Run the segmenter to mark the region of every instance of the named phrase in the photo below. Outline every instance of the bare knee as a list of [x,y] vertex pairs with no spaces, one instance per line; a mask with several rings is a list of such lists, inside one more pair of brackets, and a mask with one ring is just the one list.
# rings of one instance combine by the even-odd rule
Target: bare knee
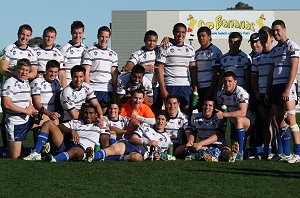
[[142,155],[138,153],[133,153],[131,154],[130,155],[130,161],[136,162],[137,161],[142,161],[143,159]]

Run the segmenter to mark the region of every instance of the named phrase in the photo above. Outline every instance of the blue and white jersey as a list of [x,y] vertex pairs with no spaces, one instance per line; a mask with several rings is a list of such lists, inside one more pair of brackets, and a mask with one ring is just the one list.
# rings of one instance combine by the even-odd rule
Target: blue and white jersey
[[224,55],[220,60],[221,70],[223,70],[225,72],[230,71],[234,72],[237,78],[237,81],[238,85],[244,87],[245,81],[245,73],[248,69],[249,72],[251,68],[251,57],[247,54],[241,51],[238,54],[234,55],[230,55],[229,52],[225,54]]
[[51,60],[55,60],[59,62],[60,64],[60,70],[64,70],[64,57],[61,51],[54,47],[50,49],[44,49],[41,45],[34,49],[36,51],[38,64],[38,71],[41,72],[45,72],[46,70],[46,66],[47,62]]
[[160,64],[158,63],[164,64],[164,81],[166,86],[190,86],[191,84],[190,74],[189,70],[189,66],[190,62],[194,62],[195,60],[195,53],[194,48],[190,45],[186,44],[182,45],[175,45],[171,43],[170,44],[167,48],[162,47],[161,46],[157,55],[156,64]]
[[27,48],[23,49],[18,47],[15,42],[14,44],[11,44],[5,48],[5,53],[2,58],[8,61],[9,61],[9,67],[10,71],[14,71],[14,67],[17,63],[18,60],[24,58],[28,59],[31,63],[32,66],[37,66],[37,56],[35,52],[31,47],[27,46]]
[[117,93],[119,95],[125,95],[125,94],[133,92],[134,90],[138,88],[144,90],[145,94],[149,97],[153,97],[153,94],[152,83],[145,75],[142,79],[141,83],[137,85],[132,85],[131,81],[130,83],[131,77],[131,72],[127,72],[122,74],[118,77],[116,94]]
[[84,149],[88,149],[86,148],[90,147],[94,148],[95,143],[99,143],[100,135],[104,134],[109,135],[111,134],[107,128],[101,129],[98,127],[98,123],[97,122],[89,124],[87,124],[82,120],[71,120],[71,121],[64,123],[63,124],[68,128],[72,129],[76,131],[79,137],[79,143]]
[[[142,123],[134,133],[135,134],[143,140],[147,141],[154,140],[158,142],[157,147],[156,147],[158,152],[161,153],[167,151],[169,144],[170,146],[171,140],[169,136],[166,132],[157,132],[153,127],[148,124],[144,123]],[[145,151],[144,158],[144,159],[148,158],[150,150],[150,146],[140,145],[136,147],[139,147],[143,154]]]
[[212,43],[210,46],[205,49],[199,48],[195,53],[195,59],[197,63],[197,68],[198,86],[199,88],[203,88],[210,87],[212,82],[213,74],[213,69],[220,69],[220,58],[222,57],[222,53],[220,49],[214,45]]
[[56,95],[61,89],[60,83],[58,79],[56,79],[51,82],[48,81],[43,78],[37,78],[30,83],[31,91],[31,96],[40,96],[41,100],[41,104],[42,104],[44,108],[48,109],[50,111],[55,112],[55,97]]
[[[128,61],[132,62],[135,66],[137,64],[144,65],[155,65],[156,55],[158,49],[150,50],[146,50],[143,46],[141,49],[133,53],[130,57]],[[157,79],[155,73],[156,72],[146,71],[145,72],[145,76],[151,80],[152,84],[153,88],[154,87],[158,86]]]
[[232,112],[238,110],[238,107],[240,103],[249,103],[249,95],[246,90],[239,86],[237,86],[233,93],[229,95],[225,93],[224,89],[220,90],[217,94],[217,104],[220,105],[226,105],[228,110],[228,112]]
[[82,58],[84,51],[88,48],[82,42],[81,45],[77,46],[75,46],[71,44],[73,42],[69,41],[68,43],[63,46],[60,50],[64,56],[64,64],[66,72],[66,77],[67,83],[68,85],[71,81],[71,71],[70,73],[71,68],[75,66],[76,65],[80,65],[82,60]]
[[[120,129],[124,129],[129,126],[130,122],[130,118],[126,116],[120,116],[119,114],[118,119],[119,120],[112,120],[108,115],[107,118],[109,122],[109,126],[113,126],[116,127]],[[122,134],[121,136],[116,136],[114,137],[116,140],[123,139],[123,138]],[[111,136],[112,138],[112,133]]]
[[167,123],[165,130],[170,137],[173,143],[180,144],[182,144],[182,139],[184,135],[185,137],[185,130],[189,128],[191,128],[189,124],[189,119],[187,115],[179,111],[178,112],[176,116],[177,117],[170,117],[170,119]]
[[[2,97],[10,97],[13,104],[19,107],[23,108],[27,108],[31,102],[31,91],[28,80],[24,81],[20,80],[14,77],[10,77],[10,78],[6,80],[2,87]],[[12,112],[8,110],[6,110],[6,114],[5,121],[9,123],[9,124],[13,124],[17,125],[26,123],[29,119],[29,115],[18,113]]]
[[194,131],[195,130],[196,130],[198,135],[199,141],[204,140],[210,137],[218,132],[222,134],[221,138],[220,138],[214,143],[212,144],[226,144],[226,142],[224,142],[225,138],[224,125],[216,116],[214,116],[210,118],[206,118],[204,117],[202,112],[192,115],[191,120],[191,125]]
[[252,64],[251,73],[257,74],[258,76],[258,89],[259,93],[265,94],[266,90],[268,77],[270,70],[271,66],[273,65],[270,52],[263,52],[258,54],[253,57]]
[[108,48],[104,49],[99,48],[96,46],[94,46],[89,48],[84,52],[83,56],[82,65],[89,65],[90,67],[90,84],[94,91],[112,92],[113,91],[113,87],[111,83],[110,84],[112,77],[112,69],[114,66],[117,70],[118,64],[118,58],[117,53],[112,50]]
[[[283,44],[279,45],[279,44],[274,47],[271,52],[271,57],[273,61],[274,66],[273,79],[273,85],[278,84],[284,84],[288,82],[288,79],[291,65],[290,64],[290,59],[293,58],[299,58],[299,46],[294,42],[288,39]],[[295,84],[296,82],[296,78],[294,82]]]
[[68,111],[75,109],[79,111],[80,110],[83,103],[85,103],[86,100],[90,100],[96,98],[96,97],[93,90],[90,85],[84,82],[83,83],[80,89],[79,90],[75,90],[70,84],[63,89],[60,96],[60,101],[62,106],[64,110],[64,121],[68,121],[72,119]]

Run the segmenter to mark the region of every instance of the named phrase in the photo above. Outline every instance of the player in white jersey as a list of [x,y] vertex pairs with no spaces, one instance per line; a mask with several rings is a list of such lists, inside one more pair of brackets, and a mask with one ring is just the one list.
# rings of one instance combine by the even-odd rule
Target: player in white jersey
[[35,109],[39,110],[43,107],[44,108],[44,112],[43,119],[45,121],[49,119],[54,120],[58,125],[58,123],[60,116],[59,112],[57,112],[56,107],[55,101],[56,95],[60,93],[61,87],[59,81],[57,78],[60,66],[59,62],[55,60],[51,60],[47,62],[46,66],[46,70],[44,75],[43,78],[37,78],[30,83],[32,100],[34,105]]
[[58,76],[62,87],[64,88],[67,84],[66,83],[66,74],[64,64],[64,57],[61,51],[55,47],[54,48],[54,44],[56,37],[57,32],[55,28],[51,26],[48,26],[43,32],[43,43],[36,48],[35,49],[37,55],[38,67],[38,71],[39,77],[42,77],[46,70],[46,66],[47,62],[51,60],[55,60],[59,62],[60,64],[60,68]]
[[299,46],[294,42],[287,38],[286,32],[286,28],[285,23],[281,20],[275,20],[272,24],[272,28],[274,31],[274,37],[278,44],[272,49],[271,55],[274,65],[271,71],[272,77],[271,98],[272,108],[273,108],[277,123],[280,128],[281,135],[286,139],[283,143],[283,151],[286,156],[291,156],[289,145],[290,133],[288,126],[289,126],[292,132],[294,141],[294,149],[295,155],[288,162],[300,162],[300,133],[299,127],[296,121],[295,110],[295,106],[297,102],[298,98],[298,93],[296,80],[296,76],[298,68],[299,60]]
[[98,29],[98,33],[97,35],[98,39],[98,43],[92,47],[88,48],[85,52],[83,56],[82,64],[86,70],[86,75],[85,82],[91,85],[100,104],[103,109],[104,113],[106,109],[106,105],[110,99],[114,91],[116,91],[118,72],[118,58],[117,53],[112,50],[108,48],[108,44],[111,34],[110,28],[103,26]]
[[90,85],[84,82],[85,74],[86,71],[85,68],[79,65],[75,65],[71,70],[72,80],[70,84],[61,91],[60,100],[62,106],[64,111],[64,114],[63,121],[69,121],[72,119],[79,119],[80,117],[80,110],[82,106],[82,104],[86,102],[87,101],[95,106],[97,110],[97,113],[101,116],[103,115],[101,107],[97,100],[93,90]]
[[24,58],[28,59],[31,63],[31,70],[28,76],[28,78],[31,80],[37,77],[37,57],[35,52],[32,48],[28,46],[28,43],[31,37],[32,33],[32,29],[30,25],[26,24],[19,26],[18,33],[18,40],[14,43],[6,47],[4,56],[2,57],[3,61],[2,65],[2,69],[8,77],[12,76],[14,71],[14,68],[17,63],[18,60]]
[[250,120],[247,116],[248,111],[249,95],[246,90],[241,87],[237,85],[237,76],[231,71],[227,71],[224,76],[224,82],[223,89],[217,93],[217,103],[220,107],[219,108],[220,110],[221,105],[226,105],[228,109],[228,112],[224,112],[217,110],[216,116],[220,119],[226,118],[230,118],[231,126],[231,143],[232,145],[237,142],[239,146],[239,154],[237,159],[242,160],[243,154],[244,142],[245,134],[250,127]]
[[124,73],[118,77],[117,88],[116,92],[119,97],[122,101],[124,103],[128,101],[131,97],[132,96],[132,92],[136,89],[140,89],[144,91],[145,93],[145,98],[144,103],[150,107],[153,103],[153,93],[152,84],[150,80],[150,79],[145,76],[145,69],[142,65],[138,64],[133,67],[131,72],[125,73]]
[[185,114],[180,111],[179,106],[180,106],[179,97],[176,95],[171,94],[167,96],[165,106],[170,118],[166,125],[165,130],[170,137],[173,144],[174,155],[177,157],[181,157],[185,156],[186,147],[187,139],[186,137],[187,133],[191,133],[191,128],[189,124],[189,117]]
[[97,109],[93,105],[89,104],[90,105],[85,106],[83,112],[83,119],[79,120],[72,120],[66,123],[61,124],[57,126],[53,121],[48,121],[43,124],[40,133],[39,132],[37,143],[32,153],[23,159],[26,160],[41,160],[41,154],[43,147],[47,141],[51,140],[51,153],[54,154],[59,154],[53,157],[50,153],[47,157],[47,160],[52,162],[65,161],[72,159],[77,160],[83,160],[85,151],[89,147],[94,147],[95,143],[97,143],[102,140],[103,137],[108,136],[108,138],[110,134],[108,129],[100,129],[96,120],[98,116],[97,113]]
[[84,52],[87,48],[87,46],[82,43],[82,41],[84,33],[84,24],[80,21],[74,21],[71,26],[71,31],[72,39],[60,49],[64,56],[64,64],[66,72],[66,80],[68,85],[72,80],[71,75],[71,68],[76,65],[80,65],[81,63],[82,56]]
[[242,37],[240,33],[236,32],[232,32],[229,36],[229,52],[225,53],[223,56],[220,61],[221,69],[219,80],[219,86],[220,88],[223,83],[224,72],[230,71],[234,72],[237,77],[237,79],[238,85],[246,89],[246,90],[250,90],[250,86],[251,59],[249,55],[240,50],[240,46],[242,41]]
[[220,69],[220,58],[222,57],[222,53],[220,49],[216,46],[212,44],[211,31],[208,27],[204,26],[199,28],[197,32],[198,40],[201,46],[195,53],[195,58],[197,65],[197,82],[198,82],[197,86],[198,90],[197,89],[198,95],[198,109],[200,112],[202,108],[203,100],[207,97],[214,97],[215,95],[217,85],[219,80],[218,77],[218,73]]
[[[158,111],[156,115],[156,124],[152,127],[145,123],[141,124],[139,128],[130,136],[129,140],[122,140],[117,143],[112,145],[106,149],[102,149],[94,154],[92,147],[89,152],[87,150],[87,159],[90,163],[93,160],[101,160],[99,159],[108,160],[114,160],[137,161],[141,161],[149,157],[150,149],[151,145],[155,147],[158,153],[164,153],[167,149],[171,141],[165,130],[165,127],[169,117],[165,111]],[[154,158],[159,159],[160,158],[158,154]]]
[[30,130],[33,125],[33,118],[31,117],[36,111],[33,106],[31,102],[30,88],[28,80],[28,77],[31,65],[30,61],[27,59],[20,59],[17,63],[15,70],[15,76],[8,79],[4,84],[2,88],[2,96],[3,106],[6,112],[5,117],[5,128],[7,140],[9,156],[15,159],[19,157],[21,153],[22,141],[26,139],[27,132]]
[[158,80],[160,91],[161,97],[164,101],[168,94],[175,94],[180,97],[181,111],[187,113],[191,97],[192,91],[196,91],[196,63],[194,59],[195,55],[195,52],[193,47],[185,43],[185,38],[187,29],[185,25],[181,23],[174,24],[173,31],[174,39],[167,48],[160,47],[157,57],[155,65],[158,67],[156,72]]

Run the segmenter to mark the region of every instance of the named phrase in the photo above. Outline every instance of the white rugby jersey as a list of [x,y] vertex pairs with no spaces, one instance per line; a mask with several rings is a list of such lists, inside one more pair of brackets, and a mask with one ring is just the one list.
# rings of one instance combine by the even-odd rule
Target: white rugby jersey
[[[155,65],[156,55],[158,49],[150,50],[146,50],[143,46],[141,49],[133,53],[130,57],[128,61],[132,62],[135,66],[137,64],[144,65]],[[152,84],[153,88],[154,87],[158,86],[156,75],[153,74],[156,72],[146,71],[145,72],[145,76],[151,80]]]
[[90,70],[90,84],[94,91],[98,91],[111,92],[113,91],[113,87],[111,83],[110,83],[112,78],[111,73],[111,69],[115,66],[117,70],[118,64],[118,57],[116,53],[112,50],[108,48],[104,49],[99,48],[96,46],[94,46],[89,48],[84,52],[83,56],[82,65],[88,65],[91,67]]
[[[290,69],[290,59],[293,58],[299,58],[299,46],[294,42],[288,39],[284,43],[280,45],[278,44],[272,49],[271,53],[271,57],[273,61],[274,66],[273,79],[273,85],[287,83],[289,75]],[[296,79],[295,78],[294,83],[296,83]]]
[[244,86],[245,82],[245,71],[250,70],[251,64],[251,57],[247,54],[241,51],[238,54],[234,55],[230,55],[229,52],[225,54],[224,55],[220,60],[221,70],[223,70],[225,72],[230,71],[234,72],[237,78],[237,82],[239,86]]
[[31,47],[27,46],[28,47],[24,49],[17,47],[16,42],[12,44],[11,44],[5,48],[5,53],[3,56],[4,59],[8,61],[9,61],[9,69],[12,71],[14,71],[14,67],[17,63],[18,60],[24,58],[28,59],[31,63],[32,66],[37,66],[37,56],[35,52]]
[[252,65],[251,72],[257,74],[258,76],[258,89],[259,93],[261,93],[265,94],[267,85],[267,81],[270,70],[270,69],[272,65],[271,53],[269,52],[263,52],[254,56],[252,61]]
[[212,43],[210,46],[205,49],[199,48],[195,53],[195,59],[197,63],[197,68],[198,86],[199,88],[203,88],[210,87],[212,82],[213,74],[213,68],[219,69],[220,67],[220,58],[222,57],[222,53],[220,49],[214,45]]
[[173,143],[182,144],[182,138],[185,134],[185,130],[189,128],[190,128],[189,123],[189,119],[187,115],[179,111],[178,112],[176,116],[177,117],[170,117],[170,119],[167,123],[165,130],[170,137]]
[[[126,116],[120,116],[119,114],[118,119],[119,120],[112,120],[108,115],[106,116],[109,122],[108,124],[111,126],[112,126],[116,127],[120,129],[124,129],[129,126],[130,122],[130,118]],[[116,136],[116,140],[123,139],[124,136],[122,135],[118,136]]]
[[219,105],[223,105],[223,104],[227,106],[228,112],[230,112],[238,110],[238,105],[241,103],[249,103],[249,95],[246,90],[239,86],[237,86],[235,90],[234,90],[232,94],[228,95],[225,93],[224,89],[220,90],[217,94],[217,102]]
[[[12,102],[17,106],[23,108],[27,108],[29,105],[31,101],[31,92],[28,80],[24,81],[20,80],[14,77],[11,77],[3,84],[2,89],[2,97],[6,96],[11,98]],[[16,125],[23,124],[27,122],[29,118],[29,115],[18,113],[12,112],[8,110],[6,110],[6,116],[5,118],[6,122],[9,122]]]
[[117,85],[117,89],[116,93],[120,95],[124,95],[128,92],[131,92],[138,88],[142,89],[148,97],[152,97],[153,95],[152,83],[145,75],[142,79],[141,84],[137,85],[132,85],[131,81],[130,83],[131,77],[131,72],[126,72],[128,73],[124,73],[118,77]]
[[54,112],[55,110],[55,97],[56,95],[61,89],[60,83],[58,79],[56,79],[51,82],[48,81],[43,78],[37,78],[30,83],[31,91],[31,96],[40,96],[41,100],[41,104],[47,109],[50,111]]
[[[139,136],[142,140],[146,140],[151,141],[149,140],[154,140],[158,142],[157,147],[156,147],[158,152],[161,153],[167,151],[169,144],[170,146],[171,140],[169,136],[166,132],[157,132],[153,127],[148,124],[144,123],[142,123],[134,133],[135,134]],[[143,151],[145,151],[144,159],[145,159],[149,156],[150,146],[141,145],[137,146]]]
[[187,44],[181,45],[181,46],[170,43],[170,44],[171,45],[166,48],[162,47],[160,47],[158,54],[157,53],[156,64],[160,63],[164,64],[164,77],[165,85],[168,86],[190,86],[191,84],[190,74],[189,70],[189,66],[190,62],[194,62],[195,60],[195,52],[193,47]]
[[71,120],[71,116],[70,116],[68,111],[69,111],[75,108],[75,109],[79,111],[80,110],[82,105],[86,100],[90,100],[96,97],[93,90],[90,85],[84,82],[83,81],[82,87],[78,90],[74,90],[74,89],[70,84],[63,89],[60,96],[60,101],[64,110],[64,119],[62,120],[66,121]]
[[45,72],[46,70],[46,65],[49,60],[55,60],[59,62],[60,64],[60,70],[64,70],[64,57],[61,51],[54,47],[50,49],[44,49],[41,45],[34,49],[37,55],[38,69],[39,72]]
[[220,121],[216,116],[214,116],[210,118],[206,118],[204,117],[202,112],[200,112],[191,116],[191,125],[193,129],[197,131],[198,136],[199,140],[203,140],[206,139],[215,134],[218,132],[221,132],[222,134],[221,138],[220,138],[214,143],[212,144],[227,143],[219,140],[224,140],[223,136],[225,136],[224,129],[225,126]]
[[73,42],[69,41],[68,43],[63,46],[60,50],[63,53],[64,57],[64,67],[65,65],[67,83],[68,85],[71,81],[71,68],[76,65],[80,65],[82,60],[82,56],[84,52],[87,48],[87,46],[85,46],[82,42],[79,46],[75,46],[71,44]]
[[76,131],[79,137],[79,141],[81,146],[85,149],[86,149],[89,147],[95,148],[94,147],[95,143],[98,143],[100,139],[100,135],[104,134],[106,135],[110,135],[108,128],[106,128],[100,129],[97,122],[89,124],[87,124],[82,120],[71,120],[71,121],[64,123],[63,124],[67,127],[72,129]]

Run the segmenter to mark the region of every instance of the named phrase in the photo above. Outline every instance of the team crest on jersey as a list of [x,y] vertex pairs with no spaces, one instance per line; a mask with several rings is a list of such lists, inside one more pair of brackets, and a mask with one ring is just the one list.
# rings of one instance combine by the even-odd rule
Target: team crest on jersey
[[189,50],[190,49],[186,48],[186,52],[189,52]]
[[144,52],[143,58],[147,59],[145,58],[147,58],[147,54],[145,53]]
[[227,62],[227,58],[225,58],[224,61],[225,64]]
[[13,51],[13,55],[17,54],[16,53],[16,51]]
[[170,49],[171,53],[174,53],[175,50],[172,48]]
[[112,53],[109,53],[109,56],[112,56]]
[[55,53],[52,55],[55,57],[58,55]]
[[72,50],[70,50],[70,54],[73,54],[75,52]]
[[241,61],[241,58],[238,58],[238,63],[242,62]]
[[32,54],[28,53],[28,57],[31,57],[31,55]]
[[261,58],[259,56],[257,59],[258,63],[259,62]]
[[97,56],[98,52],[96,51],[94,51],[94,55]]
[[178,125],[182,126],[180,125],[182,125],[182,120],[178,120]]
[[47,87],[46,83],[45,85],[44,83],[43,88],[46,89]]
[[37,56],[40,56],[41,52],[39,50],[37,53]]

